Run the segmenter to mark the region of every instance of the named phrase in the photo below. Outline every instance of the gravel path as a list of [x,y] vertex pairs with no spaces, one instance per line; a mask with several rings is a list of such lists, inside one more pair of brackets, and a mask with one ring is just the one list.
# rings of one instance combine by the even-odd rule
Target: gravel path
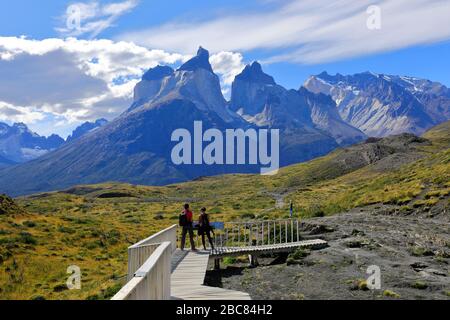
[[[408,215],[396,214],[398,208],[391,206],[373,206],[329,217],[309,219],[303,222],[303,234],[308,238],[321,238],[329,241],[329,248],[310,252],[308,256],[296,260],[294,264],[287,265],[285,256],[260,258],[261,267],[249,268],[245,260],[228,266],[219,272],[209,271],[206,279],[208,284],[236,290],[243,290],[249,293],[253,299],[450,299],[450,271],[449,267],[450,249],[450,216],[448,210],[448,199],[443,199],[444,206],[437,206],[434,210],[423,212],[418,209]],[[381,290],[368,290],[362,281],[368,278],[367,268],[372,265],[379,266],[381,273]]]

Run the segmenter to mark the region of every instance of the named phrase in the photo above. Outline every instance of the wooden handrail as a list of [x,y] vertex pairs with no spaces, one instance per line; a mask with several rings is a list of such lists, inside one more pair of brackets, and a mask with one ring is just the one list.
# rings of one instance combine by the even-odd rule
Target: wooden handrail
[[[162,299],[166,300],[170,299],[170,274],[171,270],[172,242],[166,241],[157,246],[157,247],[141,267],[135,272],[133,276],[128,282],[111,300],[158,300]],[[149,246],[137,247],[144,249]]]
[[177,246],[177,225],[173,225],[157,233],[143,240],[142,240],[131,246],[128,248],[130,249],[143,246],[143,245],[156,244],[161,243],[167,241],[171,242],[172,250],[172,252],[176,250]]

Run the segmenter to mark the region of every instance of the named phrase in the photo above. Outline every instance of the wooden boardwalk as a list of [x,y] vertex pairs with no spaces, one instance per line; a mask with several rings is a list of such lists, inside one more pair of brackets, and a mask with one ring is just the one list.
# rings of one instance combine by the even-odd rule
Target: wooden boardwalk
[[297,248],[318,249],[323,247],[327,245],[326,241],[318,239],[313,240],[307,240],[294,242],[273,244],[267,245],[252,246],[242,247],[224,247],[215,249],[211,252],[211,256],[217,258],[226,256],[241,255],[245,255],[247,254],[252,255],[258,254],[273,253],[288,252],[293,250]]
[[171,291],[172,299],[181,300],[250,300],[249,294],[242,292],[213,287],[205,286],[204,281],[208,265],[210,255],[208,251],[199,251],[197,252],[176,250],[173,256],[172,263],[173,270],[171,277]]
[[182,251],[177,248],[177,226],[173,225],[143,240],[128,248],[128,282],[113,298],[113,300],[151,300],[155,299],[198,300],[247,300],[252,299],[248,293],[204,285],[205,277],[210,259],[214,259],[215,268],[220,268],[220,259],[229,256],[249,255],[250,265],[254,266],[258,265],[257,257],[261,255],[273,253],[290,252],[298,248],[318,249],[327,246],[327,242],[319,239],[300,241],[299,222],[292,220],[282,220],[280,221],[265,221],[257,223],[233,223],[229,229],[225,229],[220,235],[220,241],[216,241],[216,249],[208,251]]

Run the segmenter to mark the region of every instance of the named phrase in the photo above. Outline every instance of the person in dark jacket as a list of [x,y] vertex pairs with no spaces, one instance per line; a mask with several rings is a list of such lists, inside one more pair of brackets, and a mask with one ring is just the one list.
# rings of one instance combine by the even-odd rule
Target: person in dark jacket
[[199,235],[201,235],[202,239],[202,243],[205,250],[207,250],[205,240],[205,235],[206,235],[210,244],[212,250],[214,250],[214,247],[210,232],[212,231],[212,228],[209,221],[209,217],[206,213],[206,208],[203,207],[201,210],[201,214],[199,215],[198,226],[198,231]]
[[194,243],[193,222],[193,214],[191,210],[189,208],[189,204],[185,204],[184,209],[180,215],[179,219],[180,221],[180,225],[182,229],[181,250],[184,250],[185,242],[187,233],[189,233],[190,242],[191,246],[191,250],[196,251],[195,245]]

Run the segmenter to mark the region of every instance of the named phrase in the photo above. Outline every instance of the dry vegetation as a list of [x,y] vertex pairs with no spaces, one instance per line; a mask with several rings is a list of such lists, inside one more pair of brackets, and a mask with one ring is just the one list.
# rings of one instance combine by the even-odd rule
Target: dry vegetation
[[[319,217],[349,210],[356,207],[379,203],[401,205],[405,211],[414,207],[431,207],[440,199],[447,197],[450,192],[450,123],[445,123],[423,136],[433,143],[417,147],[418,160],[400,165],[396,168],[383,169],[376,163],[356,168],[343,168],[336,164],[346,150],[338,150],[328,156],[305,163],[284,168],[274,177],[254,175],[231,175],[198,179],[191,182],[163,187],[148,187],[114,183],[75,187],[69,190],[20,198],[6,205],[6,200],[0,201],[0,299],[106,299],[112,296],[123,283],[123,277],[126,272],[126,248],[131,244],[161,229],[177,222],[178,213],[183,202],[191,202],[196,213],[201,206],[206,206],[213,220],[227,221],[245,219],[263,219],[287,216],[289,199],[295,203],[296,215],[303,217]],[[82,270],[82,290],[67,290],[65,283],[68,276],[65,271],[69,265],[79,265]],[[276,206],[276,198],[285,199]]]

